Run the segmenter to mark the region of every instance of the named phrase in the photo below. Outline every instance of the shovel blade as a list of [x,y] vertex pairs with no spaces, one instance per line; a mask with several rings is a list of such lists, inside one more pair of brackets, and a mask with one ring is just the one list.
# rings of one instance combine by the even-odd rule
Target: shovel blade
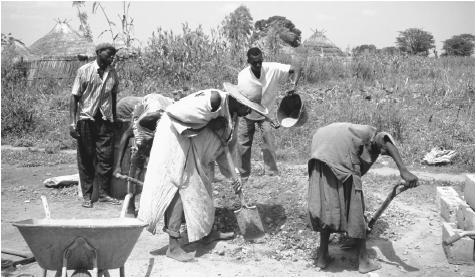
[[249,208],[243,207],[235,212],[235,214],[240,231],[246,241],[255,240],[264,237],[265,234],[262,222],[257,208]]

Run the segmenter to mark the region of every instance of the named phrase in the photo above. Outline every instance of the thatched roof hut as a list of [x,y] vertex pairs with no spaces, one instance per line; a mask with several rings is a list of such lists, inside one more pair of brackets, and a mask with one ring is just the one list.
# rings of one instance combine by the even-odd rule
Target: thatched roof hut
[[322,31],[314,31],[314,34],[306,40],[298,47],[294,48],[289,46],[284,46],[281,50],[281,52],[289,56],[292,61],[299,61],[303,59],[321,59],[326,58],[345,57],[346,55],[342,50],[338,48],[335,44],[326,37]]
[[51,31],[44,36],[33,43],[29,48],[38,58],[28,63],[28,79],[34,84],[33,80],[44,79],[70,80],[73,79],[78,68],[89,60],[95,58],[95,46],[93,42],[80,35],[77,31],[73,30],[69,25],[66,20],[58,20],[56,24]]
[[30,46],[30,50],[35,54],[41,57],[70,57],[80,55],[84,55],[91,57],[95,55],[94,51],[95,49],[93,42],[87,39],[71,28],[65,19],[64,21],[58,20],[58,21],[51,31],[41,38],[36,41]]
[[326,37],[323,31],[319,31],[315,30],[313,35],[302,43],[301,47],[306,51],[309,56],[331,57],[340,56],[345,56],[345,53],[340,49],[331,41]]

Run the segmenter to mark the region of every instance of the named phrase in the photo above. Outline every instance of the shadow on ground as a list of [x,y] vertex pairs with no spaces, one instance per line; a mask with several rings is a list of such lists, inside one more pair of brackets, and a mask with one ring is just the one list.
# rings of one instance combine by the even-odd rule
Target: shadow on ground
[[396,253],[392,242],[387,239],[381,237],[382,234],[389,228],[389,224],[385,220],[379,219],[375,224],[374,229],[373,227],[371,234],[367,237],[369,238],[367,242],[367,248],[374,246],[378,248],[386,259],[387,260],[378,260],[384,263],[402,267],[405,271],[410,272],[419,271],[419,269],[405,263]]
[[[282,205],[274,204],[261,204],[257,203],[256,207],[265,232],[268,233],[273,233],[278,232],[280,227],[285,223],[287,218],[285,210]],[[226,207],[224,208],[216,208],[215,215],[215,223],[214,225],[218,231],[223,232],[229,232],[233,231],[237,234],[241,234],[241,232],[238,225],[236,213],[235,212],[236,208],[230,208]],[[250,214],[252,213],[250,210]]]
[[[387,239],[379,237],[390,227],[386,221],[378,220],[371,234],[369,234],[367,241],[367,249],[370,258],[379,261],[380,264],[387,264],[399,267],[408,272],[412,272],[419,271],[419,269],[410,265],[405,262],[397,255],[393,246],[392,242]],[[341,272],[345,270],[350,271],[358,271],[358,251],[354,248],[341,249],[342,246],[349,238],[343,234],[337,238],[337,240],[329,245],[329,253],[333,260],[327,268],[321,270],[321,271],[334,273]],[[317,263],[317,255],[319,251],[319,248],[313,252],[312,258],[315,266]],[[379,258],[377,252],[372,247],[378,248],[384,258]]]
[[377,240],[373,240],[366,245],[369,247],[375,246],[379,249],[386,260],[380,259],[379,261],[383,262],[384,263],[402,267],[405,271],[409,272],[413,272],[421,270],[417,268],[410,265],[409,265],[400,258],[396,253],[393,246],[392,242],[388,240],[384,239],[379,239]]

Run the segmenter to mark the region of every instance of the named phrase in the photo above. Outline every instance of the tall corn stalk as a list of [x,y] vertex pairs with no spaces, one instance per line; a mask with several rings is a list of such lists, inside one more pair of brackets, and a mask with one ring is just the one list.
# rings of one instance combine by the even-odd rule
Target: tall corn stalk
[[87,21],[88,20],[88,16],[86,12],[81,9],[85,7],[85,1],[73,1],[72,7],[76,7],[77,11],[77,14],[80,21],[80,25],[79,29],[82,33],[84,37],[91,41],[92,41],[93,38],[91,29]]
[[104,33],[109,32],[111,36],[112,41],[115,42],[116,37],[117,39],[118,34],[114,34],[113,28],[115,25],[115,23],[109,19],[109,18],[103,6],[100,1],[95,1],[94,3],[93,1],[92,11],[94,15],[97,11],[99,8],[102,12],[102,13],[106,20],[109,28],[101,32],[98,36],[99,37],[101,37]]

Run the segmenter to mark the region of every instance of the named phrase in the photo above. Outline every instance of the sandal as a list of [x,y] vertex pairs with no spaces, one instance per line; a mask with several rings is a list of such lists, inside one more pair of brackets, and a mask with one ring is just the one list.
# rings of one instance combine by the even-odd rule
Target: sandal
[[92,200],[85,200],[82,202],[82,206],[86,208],[92,208],[93,206],[92,202],[90,201]]

